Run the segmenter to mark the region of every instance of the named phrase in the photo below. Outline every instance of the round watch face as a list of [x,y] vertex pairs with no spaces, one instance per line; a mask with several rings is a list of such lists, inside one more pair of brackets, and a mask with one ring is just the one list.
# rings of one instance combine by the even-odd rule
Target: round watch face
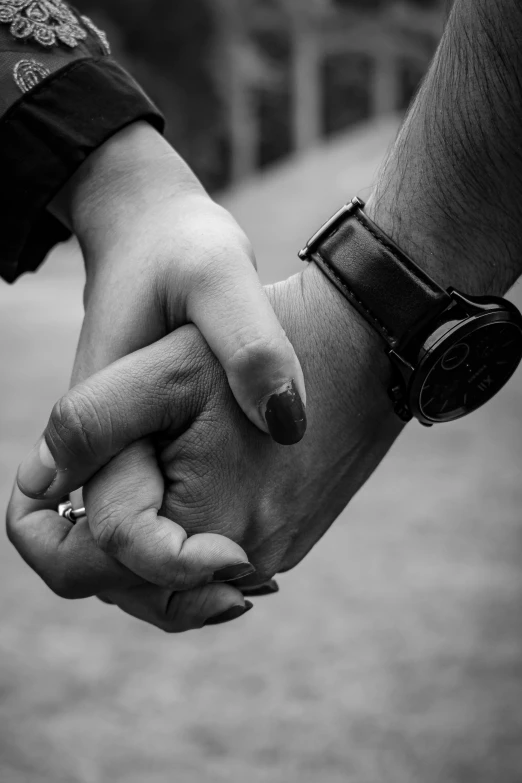
[[482,326],[460,338],[458,333],[449,341],[442,354],[428,373],[421,388],[419,398],[419,409],[423,417],[432,422],[449,421],[460,417],[478,408],[494,396],[507,382],[519,364],[522,354],[522,332],[516,324],[508,321],[496,321]]

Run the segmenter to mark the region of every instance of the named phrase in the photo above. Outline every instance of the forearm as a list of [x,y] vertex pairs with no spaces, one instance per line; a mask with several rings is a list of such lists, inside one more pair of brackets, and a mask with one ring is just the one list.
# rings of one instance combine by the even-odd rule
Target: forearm
[[522,272],[522,76],[522,8],[517,0],[456,0],[445,34],[431,68],[379,176],[378,181],[367,208],[370,215],[391,237],[439,282],[475,294],[502,294],[512,285]]

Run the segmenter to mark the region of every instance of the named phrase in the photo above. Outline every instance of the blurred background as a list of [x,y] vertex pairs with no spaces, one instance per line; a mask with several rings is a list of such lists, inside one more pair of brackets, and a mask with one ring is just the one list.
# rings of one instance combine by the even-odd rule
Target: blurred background
[[[280,579],[280,595],[257,600],[254,611],[233,625],[170,638],[94,600],[69,603],[54,598],[2,537],[0,548],[0,783],[244,783],[465,783],[519,783],[522,778],[522,522],[519,509],[522,498],[522,370],[490,405],[462,421],[428,431],[412,423],[374,476],[304,563]],[[295,253],[326,216],[354,194],[368,195],[378,167],[439,39],[448,3],[340,0],[78,0],[77,4],[108,32],[116,52],[168,115],[170,138],[210,189],[234,213],[254,242],[264,283],[282,279],[301,269]],[[39,273],[0,289],[0,505],[6,506],[17,464],[41,432],[53,402],[65,391],[82,316],[82,265],[73,242],[56,250]],[[511,297],[522,306],[522,293],[516,288]]]
[[448,0],[207,0],[78,0],[77,5],[91,14],[108,32],[115,55],[130,69],[167,115],[170,139],[210,190],[251,177],[256,171],[297,152],[305,151],[359,121],[407,107],[438,41]]

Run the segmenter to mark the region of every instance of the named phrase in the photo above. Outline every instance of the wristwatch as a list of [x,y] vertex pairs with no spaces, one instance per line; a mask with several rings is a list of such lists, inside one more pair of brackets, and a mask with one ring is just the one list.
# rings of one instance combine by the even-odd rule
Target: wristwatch
[[313,261],[382,338],[393,369],[389,393],[398,416],[405,421],[416,418],[425,426],[455,420],[474,411],[488,401],[505,385],[522,359],[522,316],[515,306],[503,298],[467,296],[453,289],[443,289],[368,218],[364,211],[364,202],[355,198],[337,212],[309,241],[299,255],[302,260]]

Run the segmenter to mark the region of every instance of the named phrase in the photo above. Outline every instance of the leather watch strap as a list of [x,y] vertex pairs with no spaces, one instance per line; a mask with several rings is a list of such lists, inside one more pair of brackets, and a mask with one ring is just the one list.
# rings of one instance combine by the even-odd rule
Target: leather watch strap
[[417,330],[450,305],[452,300],[447,292],[434,281],[393,243],[363,212],[364,203],[358,199],[354,199],[327,223],[310,241],[300,256],[315,262],[339,290],[374,328],[378,331],[389,346],[395,348],[402,343],[412,330]]

